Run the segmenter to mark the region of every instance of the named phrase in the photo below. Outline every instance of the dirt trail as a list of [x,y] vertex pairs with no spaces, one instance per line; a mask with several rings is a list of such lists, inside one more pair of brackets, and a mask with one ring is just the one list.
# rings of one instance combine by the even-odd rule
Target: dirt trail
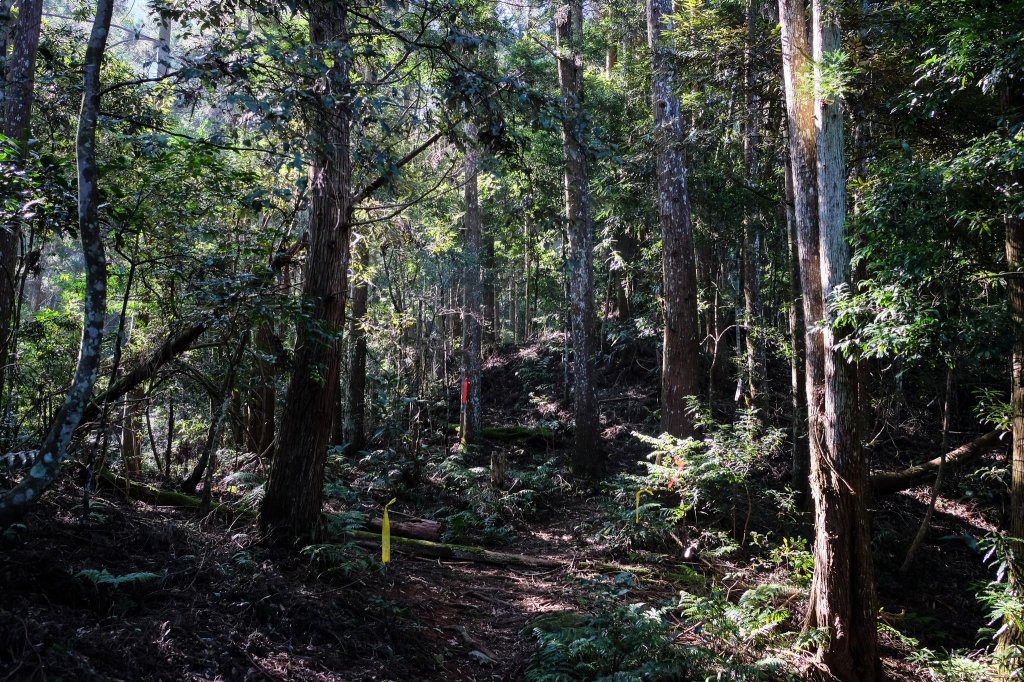
[[533,645],[526,629],[530,622],[545,613],[575,609],[572,560],[579,552],[571,532],[561,524],[555,524],[532,532],[515,544],[502,550],[566,560],[566,569],[540,570],[518,567],[501,567],[469,562],[441,561],[398,555],[389,570],[391,581],[387,596],[409,607],[414,618],[425,626],[423,635],[436,646],[435,658],[441,665],[444,675],[423,678],[473,681],[522,679],[525,664]]

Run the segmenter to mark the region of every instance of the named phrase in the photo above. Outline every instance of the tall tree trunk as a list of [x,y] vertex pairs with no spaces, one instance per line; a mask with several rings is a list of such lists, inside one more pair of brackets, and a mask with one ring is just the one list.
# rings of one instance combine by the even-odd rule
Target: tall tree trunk
[[467,124],[467,139],[464,163],[465,186],[464,191],[465,204],[463,262],[464,267],[462,367],[463,389],[462,394],[460,438],[462,446],[474,446],[479,444],[482,427],[481,397],[482,357],[482,314],[481,265],[482,224],[478,193],[478,167],[479,151],[475,148],[476,130],[475,125]]
[[654,120],[658,192],[658,206],[663,246],[664,335],[662,370],[662,430],[678,437],[693,436],[694,428],[687,411],[686,397],[699,393],[700,374],[695,253],[684,154],[679,147],[684,136],[682,116],[677,91],[679,84],[672,52],[666,42],[671,38],[662,32],[672,30],[672,0],[648,0],[647,9],[648,40],[652,57],[652,108]]
[[366,445],[365,399],[367,356],[367,340],[364,325],[368,307],[370,252],[366,239],[360,239],[356,245],[356,266],[355,271],[358,275],[353,291],[351,311],[350,331],[349,380],[347,393],[345,427],[345,438],[349,444],[348,450],[353,453],[362,450]]
[[21,482],[0,499],[0,530],[22,519],[31,506],[58,476],[74,431],[79,424],[95,382],[99,366],[106,311],[106,261],[99,212],[98,174],[95,145],[100,101],[100,72],[113,10],[113,0],[98,0],[97,11],[88,41],[83,64],[83,97],[76,140],[79,190],[78,203],[79,228],[86,274],[85,306],[83,317],[83,331],[76,371],[66,398],[39,450],[37,462]]
[[[818,459],[823,438],[824,390],[824,350],[822,334],[813,333],[823,316],[819,246],[815,129],[813,91],[806,78],[811,72],[810,47],[805,0],[779,0],[784,84],[786,100],[788,142],[790,159],[800,286],[802,297],[804,329],[806,407],[808,420],[809,459]],[[794,481],[794,489],[805,489],[810,483]]]
[[[815,507],[814,573],[812,580],[808,621],[828,630],[830,636],[818,652],[821,659],[835,677],[846,682],[870,682],[882,676],[877,650],[876,599],[870,550],[870,527],[864,496],[868,493],[858,434],[856,366],[844,358],[838,347],[847,330],[837,329],[830,315],[819,333],[823,336],[825,357],[824,440],[821,449],[811,461],[811,489]],[[838,98],[822,92],[820,65],[842,47],[836,5],[814,0],[812,40],[815,69],[815,106],[819,231],[822,301],[826,307],[851,280],[849,247],[845,228],[846,194],[842,109]]]
[[555,19],[558,75],[564,110],[562,130],[564,162],[564,180],[568,245],[568,282],[573,358],[573,388],[575,437],[571,466],[575,474],[586,476],[598,476],[604,468],[604,457],[600,449],[592,354],[594,349],[593,234],[590,205],[588,154],[584,137],[583,102],[583,23],[582,0],[569,0],[557,9]]
[[[1008,578],[1010,590],[1019,600],[1024,594],[1024,223],[1018,206],[1006,215],[1006,232],[1005,247],[1009,274],[1006,279],[1013,332],[1012,369],[1011,384],[1012,429],[1010,521],[1007,530],[1009,537],[1016,539],[1009,548],[1009,565]],[[1000,652],[1004,655],[1001,672],[1008,680],[1015,669],[1019,671],[1022,663],[1021,657],[1012,655],[1013,647],[1019,653],[1024,647],[1024,630],[1008,618],[1004,625],[1005,629],[998,643]],[[1011,120],[1020,121],[1024,114],[1024,94],[1018,90],[1009,97]],[[1010,196],[1019,197],[1024,189],[1024,170],[1018,169],[1011,174],[1012,189],[1006,193]]]
[[[764,374],[765,354],[763,337],[758,328],[762,323],[761,272],[762,228],[760,224],[760,214],[755,208],[747,207],[743,224],[743,269],[744,325],[743,329],[745,374],[747,382],[747,394],[752,405],[758,405],[760,386]],[[744,162],[749,182],[754,185],[758,183],[759,167],[759,150],[761,130],[761,104],[756,88],[757,84],[753,54],[753,46],[757,36],[757,17],[760,11],[760,0],[750,0],[747,7],[746,40],[744,56],[744,92],[745,104],[743,150]]]
[[[23,154],[29,138],[33,100],[35,65],[40,35],[43,0],[21,0],[9,56],[4,61],[5,81],[3,85],[4,97],[0,104],[4,104],[3,133],[18,144]],[[16,223],[0,224],[0,397],[4,394],[11,345],[17,324],[15,317],[17,306],[17,255],[20,248],[20,229]],[[7,16],[11,9],[7,5]]]
[[[338,386],[338,337],[343,328],[347,291],[350,227],[351,160],[349,146],[350,123],[347,6],[345,2],[310,3],[308,7],[311,41],[322,62],[329,65],[317,85],[320,104],[315,110],[312,134],[314,158],[310,167],[309,244],[301,294],[308,313],[298,322],[296,348],[281,425],[279,444],[272,464],[260,516],[261,526],[283,541],[315,533],[322,507],[323,477]],[[325,43],[336,45],[328,55],[323,53]]]

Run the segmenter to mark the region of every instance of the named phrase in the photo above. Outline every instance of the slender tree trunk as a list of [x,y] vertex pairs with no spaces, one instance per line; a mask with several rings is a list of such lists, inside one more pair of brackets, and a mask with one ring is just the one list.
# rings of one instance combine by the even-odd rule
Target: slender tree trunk
[[[858,419],[855,363],[847,362],[837,347],[848,330],[836,329],[832,318],[821,329],[825,353],[824,438],[821,449],[811,460],[811,490],[815,505],[814,571],[811,588],[809,621],[829,632],[829,640],[818,650],[821,660],[835,677],[846,682],[870,682],[882,676],[877,650],[876,601],[870,545],[870,529],[864,496],[868,493],[857,428]],[[849,245],[845,228],[846,194],[842,109],[837,98],[825,99],[820,86],[820,66],[830,54],[841,49],[838,11],[835,4],[814,0],[812,40],[816,82],[815,101],[819,231],[822,301],[826,306],[851,280]]]
[[106,262],[99,213],[98,173],[95,146],[100,100],[100,73],[113,10],[113,0],[98,0],[96,14],[88,41],[83,64],[83,98],[76,139],[79,190],[78,203],[79,228],[86,273],[85,307],[83,317],[83,331],[76,371],[66,398],[39,450],[37,462],[20,483],[0,498],[0,529],[4,529],[21,520],[32,505],[58,476],[71,439],[86,407],[98,373],[106,309]]
[[[308,5],[311,44],[329,66],[317,86],[324,104],[316,108],[312,133],[314,158],[310,167],[309,245],[301,294],[308,312],[297,324],[296,350],[281,424],[280,441],[272,464],[260,516],[261,526],[283,541],[316,533],[323,497],[323,476],[337,392],[339,388],[337,338],[343,328],[347,290],[350,225],[351,162],[349,155],[349,59],[347,55],[347,5],[343,1]],[[327,55],[321,51],[326,42],[340,46]]]
[[482,321],[483,317],[481,283],[482,220],[478,196],[478,167],[479,152],[475,147],[476,127],[467,123],[467,141],[464,163],[465,186],[464,191],[465,206],[463,259],[464,263],[464,298],[462,310],[463,328],[462,365],[463,390],[462,395],[460,441],[464,447],[479,445],[482,425],[481,389],[482,367]]
[[483,325],[484,343],[489,347],[493,348],[500,342],[496,288],[495,283],[496,271],[495,240],[493,234],[488,234],[483,240],[483,292],[482,296],[483,314]]
[[166,447],[164,455],[164,478],[169,479],[171,474],[171,470],[175,429],[176,424],[175,419],[175,403],[173,394],[168,398],[167,419],[167,438]]
[[345,425],[345,437],[349,444],[348,451],[355,453],[366,447],[365,399],[367,356],[367,340],[364,325],[368,307],[370,252],[366,239],[360,239],[356,245],[356,271],[358,275],[353,291],[353,297],[351,310],[350,333],[349,379]]
[[140,406],[144,398],[141,387],[136,387],[125,399],[122,410],[121,427],[121,457],[126,477],[136,476],[141,473],[142,461],[142,443]]
[[594,350],[593,233],[590,204],[588,156],[584,135],[583,104],[583,0],[569,0],[557,9],[555,17],[558,75],[564,110],[562,131],[564,162],[564,178],[568,244],[568,282],[573,354],[573,389],[575,428],[575,439],[571,462],[572,470],[578,475],[596,477],[604,469],[604,456],[600,449],[597,406],[592,355]]
[[[762,322],[761,273],[762,231],[759,213],[756,209],[748,207],[744,216],[743,235],[744,353],[745,372],[747,383],[747,393],[752,406],[759,403],[760,384],[764,376],[765,351],[763,338],[758,329]],[[759,150],[761,130],[761,105],[757,90],[757,84],[752,51],[757,35],[757,17],[760,11],[760,0],[749,0],[747,11],[747,28],[744,58],[744,77],[745,119],[743,145],[744,162],[749,182],[756,185],[759,174]]]
[[664,327],[662,373],[662,430],[678,437],[693,436],[694,428],[687,410],[686,397],[698,394],[700,381],[696,272],[693,232],[683,150],[679,146],[684,136],[682,116],[677,90],[679,86],[673,55],[663,31],[672,31],[672,0],[648,0],[647,9],[648,40],[652,56],[652,108],[654,120],[658,192],[658,206],[663,246]]
[[788,318],[792,349],[790,357],[792,422],[791,436],[792,446],[791,483],[798,496],[801,506],[806,506],[810,501],[809,481],[810,463],[807,422],[806,359],[805,327],[800,278],[799,256],[797,246],[797,231],[794,207],[796,200],[794,195],[791,162],[787,157],[785,175],[785,207],[790,278],[790,302],[788,308]]

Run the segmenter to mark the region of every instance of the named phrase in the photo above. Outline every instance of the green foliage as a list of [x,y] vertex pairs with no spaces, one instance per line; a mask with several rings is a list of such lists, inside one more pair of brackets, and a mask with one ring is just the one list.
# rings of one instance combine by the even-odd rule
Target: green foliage
[[768,564],[779,566],[785,566],[789,571],[794,583],[803,588],[811,587],[811,578],[814,573],[814,556],[807,548],[807,538],[782,538],[782,544],[771,548],[768,557]]
[[775,584],[765,584],[746,590],[735,603],[730,601],[721,589],[715,589],[706,597],[683,591],[680,596],[680,607],[684,615],[692,622],[698,623],[698,633],[714,642],[715,648],[732,652],[740,661],[744,657],[753,655],[759,657],[769,647],[783,645],[792,639],[792,635],[781,630],[780,626],[790,618],[789,612],[777,603],[794,596],[794,589],[788,586]]
[[937,651],[920,645],[918,640],[907,636],[890,626],[880,622],[878,626],[879,632],[891,636],[910,652],[905,656],[908,662],[927,670],[931,677],[939,682],[974,682],[978,680],[989,679],[995,671],[987,657],[976,652],[970,653],[962,651]]
[[320,577],[338,577],[347,578],[352,576],[380,570],[381,564],[364,549],[355,543],[330,543],[309,545],[303,548],[300,552],[304,557],[308,558],[312,565],[321,570]]
[[471,467],[466,463],[467,453],[460,450],[449,455],[439,462],[431,463],[428,467],[432,481],[448,494],[451,504],[440,512],[445,514],[445,541],[464,542],[476,539],[493,543],[507,543],[513,538],[513,524],[525,520],[535,519],[551,508],[557,495],[562,492],[565,483],[554,460],[550,459],[526,469],[507,468],[506,476],[510,483],[506,490],[494,490],[490,485],[489,467]]
[[97,586],[124,587],[133,587],[149,583],[160,579],[161,575],[150,572],[134,572],[118,576],[112,574],[106,569],[85,569],[78,572],[74,577]]
[[988,387],[979,387],[975,392],[976,401],[974,410],[975,414],[980,421],[990,424],[995,429],[1010,431],[1013,417],[1012,407],[1008,401],[1005,392]]
[[532,682],[562,682],[599,680],[621,682],[652,680],[694,679],[694,658],[713,658],[704,652],[676,646],[673,642],[673,634],[664,617],[669,609],[637,604],[618,608],[589,617],[566,614],[555,614],[542,617],[530,625],[530,632],[537,641],[539,647],[527,666],[526,679]]

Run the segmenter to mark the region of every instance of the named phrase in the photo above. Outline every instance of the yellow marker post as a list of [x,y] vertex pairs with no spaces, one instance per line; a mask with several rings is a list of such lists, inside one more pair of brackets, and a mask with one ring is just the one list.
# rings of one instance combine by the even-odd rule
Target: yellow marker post
[[391,559],[390,554],[390,525],[388,511],[388,507],[395,502],[397,498],[392,498],[384,507],[382,523],[382,563],[385,564],[389,563]]
[[640,499],[641,495],[645,493],[653,496],[653,491],[648,489],[641,489],[636,494],[636,508],[635,521],[638,525],[639,521],[639,513]]

